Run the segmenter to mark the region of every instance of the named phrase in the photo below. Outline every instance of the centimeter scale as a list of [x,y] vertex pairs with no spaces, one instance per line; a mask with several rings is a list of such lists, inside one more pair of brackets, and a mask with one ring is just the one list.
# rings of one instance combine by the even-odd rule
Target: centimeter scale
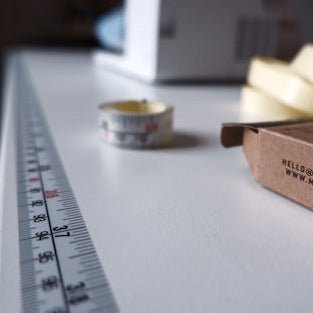
[[105,312],[114,313],[118,310],[81,213],[59,158],[37,99],[26,72],[21,65],[17,65],[16,98],[15,98],[17,122],[17,147],[18,217],[20,249],[21,289],[23,312],[32,313],[39,312],[48,313]]

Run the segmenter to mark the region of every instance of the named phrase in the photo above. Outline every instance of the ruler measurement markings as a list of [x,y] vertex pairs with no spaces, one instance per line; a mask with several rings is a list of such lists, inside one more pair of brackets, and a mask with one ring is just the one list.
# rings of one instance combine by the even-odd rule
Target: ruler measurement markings
[[[30,87],[22,74],[17,81],[18,93],[16,102],[18,114],[17,150],[18,214],[20,249],[22,303],[23,313],[50,312],[67,313],[100,311],[104,312],[117,313],[118,310],[90,237],[72,189],[69,184],[62,165],[59,160],[48,130]],[[64,307],[50,307],[56,303],[51,299],[57,299],[58,292],[43,293],[43,279],[38,283],[36,276],[52,273],[54,264],[57,269],[56,280],[50,281],[48,287],[53,289],[54,283],[60,286]],[[48,255],[55,261],[47,268],[41,265],[35,269],[34,264],[43,259],[38,256],[45,253],[45,249],[50,250],[50,241],[53,253]],[[87,280],[88,276],[84,272],[89,267],[93,271],[98,270],[98,276],[102,276],[102,284],[96,286]],[[62,269],[63,265],[69,268],[74,266],[76,274],[72,271],[71,277],[66,278],[72,280],[73,284],[65,283]],[[103,300],[106,305],[107,311],[95,300],[98,288],[100,293],[109,295]],[[74,252],[79,245],[86,243],[79,251],[90,251],[82,254],[68,254],[72,251]],[[84,265],[79,262],[91,254],[94,261]],[[64,226],[54,224],[65,220],[69,222]],[[68,245],[69,250],[59,250],[59,243],[61,248]],[[40,251],[35,258],[34,250]],[[53,209],[50,213],[50,204]],[[52,310],[46,310],[49,306]],[[38,237],[38,233],[43,235]]]
[[68,217],[61,219],[64,221],[76,221],[80,220],[81,222],[82,218],[80,217]]
[[[71,312],[69,310],[69,305],[67,300],[64,286],[64,282],[62,277],[62,273],[60,267],[59,258],[57,252],[53,234],[52,236],[50,236],[54,252],[54,255],[56,259],[56,264],[58,272],[60,283],[61,281],[61,286],[64,304],[67,312]],[[41,192],[44,203],[45,210],[47,216],[48,226],[50,230],[50,234],[52,234],[52,229],[47,202],[45,197],[44,186],[42,175],[41,171],[38,171],[39,175],[39,180],[41,188]],[[40,165],[40,161],[39,156],[37,150],[36,151],[33,156],[36,160],[36,164]],[[34,143],[36,146],[36,140],[34,137]],[[40,287],[42,286],[40,285],[36,285]]]
[[78,271],[78,273],[84,273],[92,271],[100,271],[98,270],[102,268],[101,267],[99,264],[99,266],[92,268],[87,268],[83,270]]
[[70,259],[72,259],[83,256],[94,254],[97,253],[95,251],[91,251],[91,252],[82,253],[76,254],[69,256]]
[[56,209],[59,210],[64,210],[62,209],[68,210],[75,209],[75,211],[78,207],[78,205],[72,206],[64,206],[63,204],[62,208]]
[[82,219],[81,221],[77,220],[76,222],[69,222],[68,225],[73,226],[84,225],[84,221]]
[[74,244],[80,242],[90,241],[89,240],[89,238],[85,238],[87,239],[80,239],[72,241],[71,241],[68,243]]
[[72,237],[76,237],[74,238],[77,239],[88,238],[91,243],[91,240],[88,232],[86,233],[73,234]]
[[93,285],[97,285],[104,283],[106,285],[110,285],[105,281],[103,279],[103,275],[100,273],[97,274],[93,273],[89,273],[85,276],[87,277],[86,280],[94,280]]
[[90,248],[81,250],[77,249],[75,249],[79,254],[90,253],[88,252],[93,253],[97,252],[93,249],[88,249]]
[[84,266],[84,264],[90,264],[88,263],[93,264],[100,264],[100,262],[96,259],[89,261],[79,261],[79,265],[80,264]]
[[72,237],[76,237],[73,239],[88,239],[90,242],[90,238],[89,234],[84,234],[80,235],[76,235]]

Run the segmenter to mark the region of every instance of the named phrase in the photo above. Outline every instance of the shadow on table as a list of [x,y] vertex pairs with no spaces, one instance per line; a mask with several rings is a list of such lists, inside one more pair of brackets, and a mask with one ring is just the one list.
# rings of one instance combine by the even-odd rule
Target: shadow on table
[[174,141],[173,146],[166,148],[169,149],[180,149],[193,148],[201,146],[208,145],[209,141],[209,138],[207,137],[202,136],[190,133],[177,131],[179,132],[174,132]]

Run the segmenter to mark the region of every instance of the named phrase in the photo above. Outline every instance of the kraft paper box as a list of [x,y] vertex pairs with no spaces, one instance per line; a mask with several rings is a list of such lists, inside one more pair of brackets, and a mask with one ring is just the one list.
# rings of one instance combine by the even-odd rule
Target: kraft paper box
[[242,124],[223,124],[221,136],[221,141],[224,147],[229,147],[243,145],[243,150],[253,176],[257,182],[293,200],[313,209],[313,121],[298,122],[276,122],[264,123]]

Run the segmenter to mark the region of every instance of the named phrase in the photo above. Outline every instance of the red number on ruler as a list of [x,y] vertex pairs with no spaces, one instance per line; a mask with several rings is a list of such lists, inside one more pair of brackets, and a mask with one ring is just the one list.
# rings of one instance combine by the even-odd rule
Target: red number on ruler
[[39,181],[39,178],[37,177],[32,177],[28,179],[29,184],[30,183]]
[[46,198],[54,198],[59,196],[58,190],[56,189],[52,189],[54,190],[46,190],[45,193]]

